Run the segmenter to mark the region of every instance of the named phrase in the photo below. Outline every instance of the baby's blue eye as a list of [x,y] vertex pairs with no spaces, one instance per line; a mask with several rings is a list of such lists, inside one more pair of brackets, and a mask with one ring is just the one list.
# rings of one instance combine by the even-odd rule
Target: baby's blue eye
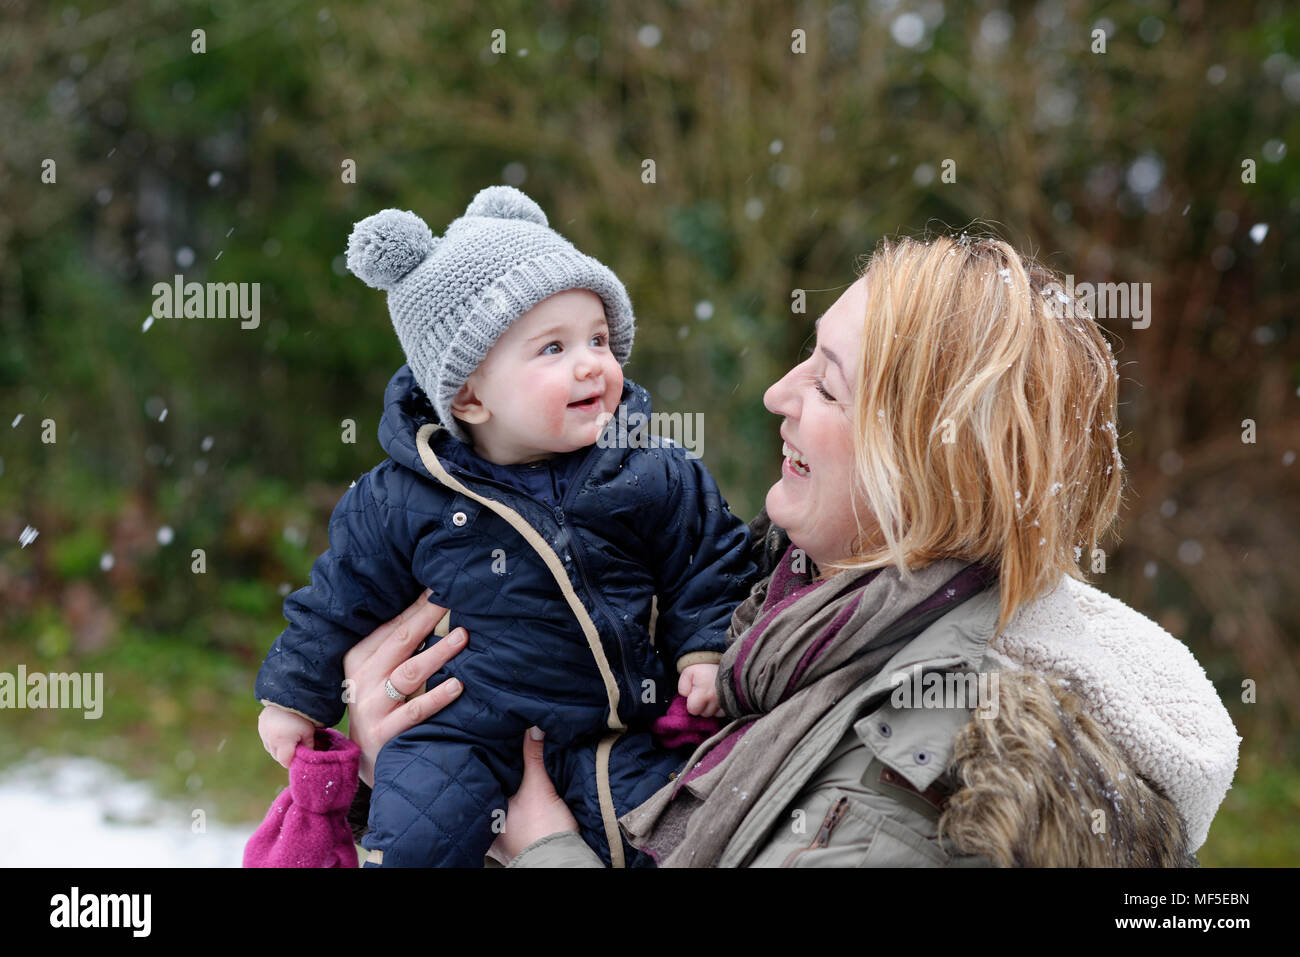
[[603,334],[597,334],[592,337],[592,343],[598,346],[603,346],[607,339],[607,335],[602,333]]
[[549,351],[553,347],[562,348],[559,342],[552,342],[543,348],[540,354],[547,355],[551,355],[556,354]]

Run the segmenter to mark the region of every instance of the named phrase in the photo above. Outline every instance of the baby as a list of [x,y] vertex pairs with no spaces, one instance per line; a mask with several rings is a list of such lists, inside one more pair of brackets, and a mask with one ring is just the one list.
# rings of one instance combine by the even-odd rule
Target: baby
[[347,266],[371,287],[387,290],[391,317],[408,362],[390,380],[378,437],[389,457],[346,491],[330,521],[330,549],[312,565],[311,584],[285,599],[286,630],[277,638],[257,677],[256,695],[266,707],[258,724],[267,750],[286,767],[298,743],[311,747],[315,728],[335,725],[344,715],[342,659],[349,648],[430,588],[430,601],[451,610],[434,634],[464,626],[469,646],[430,680],[430,686],[455,675],[465,688],[450,707],[387,743],[376,759],[365,866],[481,866],[522,776],[522,735],[533,724],[544,729],[546,766],[592,849],[617,867],[636,853],[621,837],[616,818],[658,791],[688,755],[656,744],[648,729],[676,690],[693,715],[717,716],[716,674],[730,617],[754,578],[747,526],[732,514],[707,470],[679,446],[626,429],[650,411],[649,395],[622,375],[635,332],[631,303],[615,274],[550,229],[542,209],[511,187],[489,187],[438,238],[412,213],[389,209],[358,222],[349,240]]

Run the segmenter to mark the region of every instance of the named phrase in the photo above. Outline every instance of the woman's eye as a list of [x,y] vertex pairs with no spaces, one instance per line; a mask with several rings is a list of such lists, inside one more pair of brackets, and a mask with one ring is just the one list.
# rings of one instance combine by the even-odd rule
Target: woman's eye
[[824,388],[822,381],[819,380],[815,382],[817,390],[824,399],[833,402],[837,400]]
[[561,343],[553,342],[543,348],[540,354],[545,355],[553,355],[558,353],[549,351],[553,348],[562,349]]

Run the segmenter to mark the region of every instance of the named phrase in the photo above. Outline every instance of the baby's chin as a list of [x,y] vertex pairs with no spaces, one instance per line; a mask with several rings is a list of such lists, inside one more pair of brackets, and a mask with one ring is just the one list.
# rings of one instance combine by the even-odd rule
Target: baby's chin
[[548,458],[555,455],[571,453],[594,445],[599,437],[601,430],[591,429],[578,430],[570,429],[563,435],[542,443],[541,447],[534,449],[529,457],[535,459]]
[[591,426],[567,437],[567,441],[562,448],[557,448],[558,452],[564,453],[576,451],[595,445],[604,430],[602,426]]

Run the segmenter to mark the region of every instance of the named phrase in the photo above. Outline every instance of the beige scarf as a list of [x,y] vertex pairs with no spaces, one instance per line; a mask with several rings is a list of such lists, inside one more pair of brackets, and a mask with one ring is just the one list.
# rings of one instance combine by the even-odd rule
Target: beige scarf
[[952,608],[988,586],[991,578],[984,569],[953,559],[940,560],[903,578],[896,568],[841,573],[823,581],[796,569],[803,555],[792,547],[786,549],[770,580],[735,611],[729,632],[729,644],[719,668],[720,703],[733,721],[698,747],[679,777],[620,820],[630,842],[650,855],[661,866],[713,866],[787,757],[809,731],[845,693],[877,673],[899,648]]

